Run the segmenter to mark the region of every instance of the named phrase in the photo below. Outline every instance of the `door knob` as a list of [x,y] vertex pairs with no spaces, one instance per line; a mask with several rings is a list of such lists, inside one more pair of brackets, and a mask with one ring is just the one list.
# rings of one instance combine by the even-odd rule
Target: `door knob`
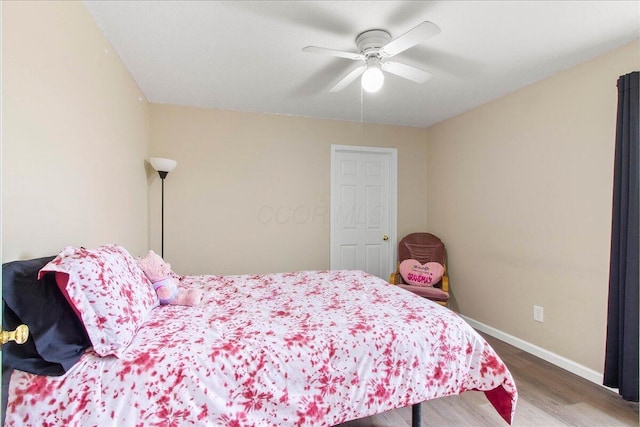
[[2,331],[2,345],[10,341],[14,341],[18,344],[23,344],[27,341],[29,334],[29,330],[27,325],[22,324],[17,327],[14,331]]
[[383,235],[382,239],[385,241],[389,240],[389,239],[388,235],[384,234],[386,235]]

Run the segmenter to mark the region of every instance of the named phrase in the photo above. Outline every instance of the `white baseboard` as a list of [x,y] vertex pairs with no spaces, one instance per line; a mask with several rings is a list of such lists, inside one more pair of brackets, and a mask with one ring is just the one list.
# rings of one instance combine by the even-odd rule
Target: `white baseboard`
[[588,380],[611,390],[611,389],[602,385],[603,373],[586,367],[571,360],[509,334],[465,316],[460,315],[469,325],[478,330],[536,356],[546,361]]

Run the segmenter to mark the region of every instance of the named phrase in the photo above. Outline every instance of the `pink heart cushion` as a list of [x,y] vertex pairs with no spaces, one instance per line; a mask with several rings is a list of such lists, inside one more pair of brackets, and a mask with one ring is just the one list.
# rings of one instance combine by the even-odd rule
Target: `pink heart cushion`
[[419,286],[432,286],[440,281],[444,273],[444,268],[441,264],[434,262],[430,262],[423,264],[416,260],[412,259],[401,261],[399,268],[399,272],[406,283]]

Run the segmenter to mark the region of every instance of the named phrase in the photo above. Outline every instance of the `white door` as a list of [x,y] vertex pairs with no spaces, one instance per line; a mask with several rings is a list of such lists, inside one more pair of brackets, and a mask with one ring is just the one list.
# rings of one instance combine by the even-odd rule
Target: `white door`
[[331,180],[331,269],[353,269],[362,270],[386,280],[394,269],[396,236],[397,149],[384,148],[332,145]]

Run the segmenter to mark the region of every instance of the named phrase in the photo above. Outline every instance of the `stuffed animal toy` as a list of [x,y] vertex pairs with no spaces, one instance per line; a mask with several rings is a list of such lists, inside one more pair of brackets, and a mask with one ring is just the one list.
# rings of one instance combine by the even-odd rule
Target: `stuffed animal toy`
[[171,267],[169,263],[165,263],[163,259],[152,250],[145,257],[136,260],[138,265],[152,283],[162,305],[170,304],[175,305],[195,306],[199,304],[202,298],[202,291],[197,289],[189,289],[179,288],[177,279],[171,273]]

